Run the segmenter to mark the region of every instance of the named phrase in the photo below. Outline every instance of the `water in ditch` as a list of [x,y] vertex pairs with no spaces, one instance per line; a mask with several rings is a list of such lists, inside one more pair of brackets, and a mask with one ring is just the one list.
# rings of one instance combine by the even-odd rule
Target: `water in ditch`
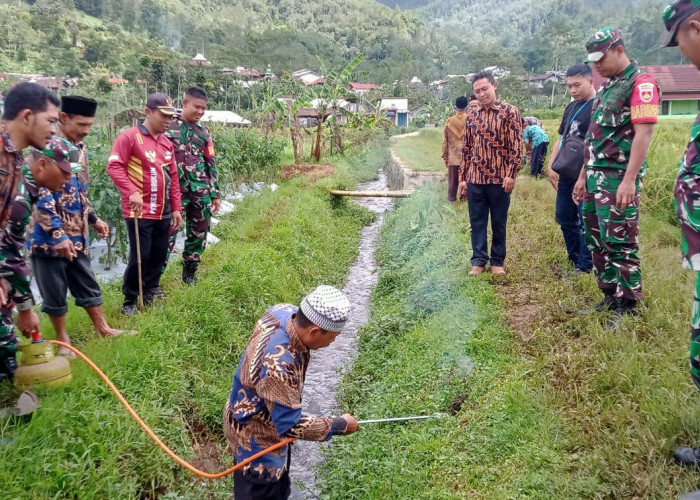
[[[351,319],[333,344],[318,353],[312,355],[306,378],[303,394],[303,408],[305,413],[324,416],[340,414],[335,397],[336,388],[343,371],[349,369],[357,351],[356,338],[358,328],[369,321],[370,293],[377,280],[377,265],[374,255],[378,240],[379,233],[384,221],[384,212],[393,208],[393,200],[389,198],[356,198],[358,203],[378,214],[376,221],[363,229],[358,259],[351,266],[344,291],[350,300],[352,310]],[[292,447],[292,457],[290,475],[292,482],[291,500],[312,499],[318,498],[319,492],[316,486],[316,469],[323,461],[321,447],[331,444],[306,441],[296,441]],[[357,189],[363,191],[382,191],[387,189],[387,177],[382,171],[376,181],[359,184]]]

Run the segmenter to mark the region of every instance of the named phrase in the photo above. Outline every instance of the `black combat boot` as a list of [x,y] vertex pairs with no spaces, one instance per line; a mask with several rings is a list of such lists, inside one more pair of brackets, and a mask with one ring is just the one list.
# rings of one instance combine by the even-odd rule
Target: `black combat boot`
[[688,447],[682,446],[675,449],[673,457],[676,463],[684,466],[691,467],[700,468],[700,447]]
[[619,322],[626,316],[637,316],[638,314],[637,305],[638,301],[633,299],[627,299],[623,298],[619,300],[617,307],[613,311],[614,313],[612,317],[608,322],[607,327],[612,329],[616,327]]
[[197,284],[198,280],[195,275],[197,270],[197,263],[192,261],[184,261],[183,266],[182,279],[185,284],[192,285]]
[[586,315],[596,312],[601,312],[609,310],[616,310],[619,304],[619,299],[614,296],[614,291],[604,291],[604,297],[602,301],[597,304],[592,308],[583,309],[579,311],[579,314]]

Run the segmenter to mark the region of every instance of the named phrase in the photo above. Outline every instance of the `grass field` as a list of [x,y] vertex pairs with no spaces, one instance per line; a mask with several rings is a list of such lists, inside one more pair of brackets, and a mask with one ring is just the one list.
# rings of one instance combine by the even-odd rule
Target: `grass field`
[[445,164],[441,157],[442,145],[442,128],[421,129],[417,136],[413,136],[397,137],[392,139],[393,148],[403,161],[414,171],[446,171]]
[[[154,431],[179,454],[213,472],[233,464],[223,437],[221,413],[239,357],[258,317],[270,305],[282,302],[298,303],[304,294],[321,282],[342,286],[350,264],[357,255],[360,229],[374,218],[372,213],[349,202],[332,203],[327,188],[341,185],[352,186],[357,180],[372,178],[389,157],[385,146],[364,155],[340,160],[335,176],[310,184],[302,178],[282,182],[279,190],[241,201],[234,213],[222,219],[216,231],[222,241],[204,253],[200,283],[192,288],[181,285],[179,262],[170,264],[163,282],[168,301],[129,321],[118,315],[121,297],[117,283],[104,289],[106,313],[114,326],[138,328],[139,336],[97,341],[85,313],[71,304],[67,326],[74,342],[108,374]],[[232,498],[232,479],[202,482],[178,466],[152,443],[93,372],[81,361],[72,362],[73,383],[61,389],[39,391],[42,406],[29,423],[0,419],[0,437],[14,440],[0,445],[0,499],[87,498],[93,499]],[[212,453],[198,454],[194,450],[213,445]],[[43,325],[49,339],[53,333],[46,320]]]
[[[358,434],[335,440],[322,476],[323,498],[391,499],[504,498],[669,498],[700,486],[700,472],[675,467],[669,455],[676,444],[700,444],[700,398],[689,377],[687,359],[689,320],[694,274],[680,269],[679,229],[673,222],[670,188],[688,135],[689,122],[664,122],[655,132],[642,199],[641,252],[646,297],[639,318],[629,318],[614,333],[605,329],[606,316],[580,317],[576,311],[601,299],[592,276],[561,279],[568,266],[561,232],[554,220],[554,190],[545,179],[518,178],[510,211],[506,278],[468,278],[470,247],[466,204],[446,205],[446,183],[422,189],[387,216],[377,257],[382,267],[372,301],[372,318],[359,337],[360,354],[340,390],[342,409],[363,418],[444,412],[449,416],[433,421],[364,426]],[[221,411],[239,355],[257,318],[267,306],[282,301],[296,302],[319,281],[341,286],[356,252],[360,229],[373,215],[347,201],[330,202],[327,187],[350,186],[373,175],[388,157],[386,145],[339,162],[335,176],[310,184],[301,178],[283,182],[280,190],[246,200],[221,225],[222,241],[205,253],[200,285],[186,288],[178,282],[179,264],[169,266],[164,282],[168,300],[129,322],[118,316],[120,296],[116,284],[105,289],[106,311],[113,324],[140,329],[140,336],[97,341],[84,313],[71,306],[68,321],[73,340],[107,372],[149,424],[179,453],[212,471],[231,464],[221,429]],[[0,498],[159,498],[168,499],[231,498],[231,480],[201,482],[181,469],[151,443],[92,372],[80,362],[74,362],[74,383],[62,389],[41,392],[42,406],[30,422],[0,421],[0,438],[14,438],[9,444],[0,444]],[[439,141],[426,142],[429,135],[414,137],[427,155],[430,146],[439,158]],[[206,444],[219,453],[197,453]],[[557,130],[555,121],[545,123],[547,131]]]
[[[381,253],[382,273],[373,298],[373,317],[360,339],[361,351],[352,373],[346,377],[343,394],[348,407],[363,417],[445,412],[453,416],[426,423],[396,424],[363,429],[357,436],[340,442],[331,451],[326,484],[332,498],[398,498],[669,498],[700,487],[700,472],[676,467],[670,456],[675,445],[700,444],[700,399],[688,373],[689,318],[695,274],[680,269],[680,230],[668,220],[671,198],[663,189],[645,191],[641,231],[641,254],[646,296],[640,318],[628,318],[615,332],[605,329],[607,316],[581,317],[576,311],[601,300],[592,275],[561,279],[569,270],[561,232],[554,220],[555,191],[547,181],[522,177],[517,181],[510,212],[506,278],[466,278],[469,262],[468,219],[465,205],[445,206],[446,184],[428,188],[404,203],[387,221]],[[687,123],[663,123],[657,131],[650,154],[647,184],[670,182],[687,137]]]

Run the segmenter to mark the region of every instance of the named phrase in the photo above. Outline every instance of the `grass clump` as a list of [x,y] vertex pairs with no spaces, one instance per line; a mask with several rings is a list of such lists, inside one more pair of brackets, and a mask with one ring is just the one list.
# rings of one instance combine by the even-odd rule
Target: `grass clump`
[[[130,320],[118,316],[121,298],[117,282],[104,287],[105,308],[111,324],[140,330],[139,336],[98,341],[84,312],[71,306],[68,318],[69,331],[75,344],[93,359],[113,380],[141,416],[168,445],[185,458],[209,470],[231,466],[221,426],[221,413],[238,359],[257,319],[269,305],[282,302],[298,303],[304,294],[322,282],[342,287],[351,261],[357,256],[360,230],[372,215],[355,204],[338,209],[332,208],[326,191],[340,181],[352,185],[358,180],[374,177],[385,157],[364,154],[338,162],[336,175],[312,184],[301,178],[283,182],[275,193],[267,190],[240,203],[235,212],[221,220],[216,232],[222,241],[205,252],[198,285],[189,288],[179,281],[179,261],[170,264],[163,281],[167,301]],[[40,392],[42,404],[30,422],[0,421],[0,438],[12,438],[11,442],[0,446],[0,480],[3,498],[231,498],[231,479],[203,482],[179,467],[151,442],[104,385],[83,362],[72,363],[74,381],[65,388]],[[45,320],[44,332],[53,333]]]

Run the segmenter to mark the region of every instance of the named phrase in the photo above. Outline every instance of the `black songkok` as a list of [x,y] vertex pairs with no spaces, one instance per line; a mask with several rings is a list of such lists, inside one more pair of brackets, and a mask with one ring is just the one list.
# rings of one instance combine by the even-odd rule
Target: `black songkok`
[[97,102],[92,99],[80,96],[65,96],[61,98],[61,111],[71,115],[78,115],[88,117],[95,117],[97,106]]

